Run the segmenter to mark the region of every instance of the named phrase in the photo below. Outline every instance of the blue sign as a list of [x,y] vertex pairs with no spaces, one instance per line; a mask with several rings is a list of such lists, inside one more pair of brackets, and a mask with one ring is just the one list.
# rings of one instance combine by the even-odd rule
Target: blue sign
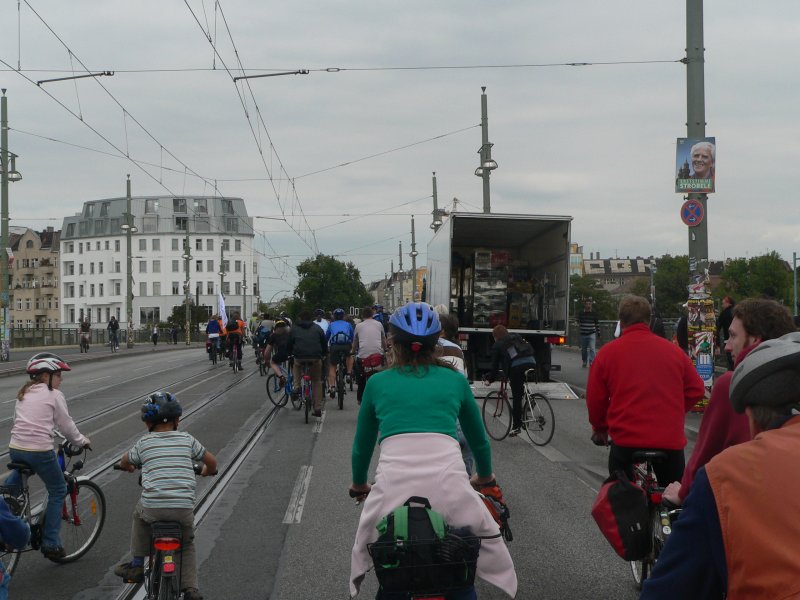
[[688,200],[681,206],[681,218],[684,223],[685,224],[690,227],[694,227],[698,225],[703,221],[704,215],[704,208],[701,202],[696,200]]

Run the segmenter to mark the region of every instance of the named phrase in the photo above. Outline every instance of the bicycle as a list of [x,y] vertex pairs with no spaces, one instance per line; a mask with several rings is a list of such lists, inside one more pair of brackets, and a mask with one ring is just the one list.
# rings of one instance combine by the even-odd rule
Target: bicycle
[[80,345],[80,349],[81,353],[88,353],[89,351],[89,340],[88,335],[90,334],[84,333],[81,334]]
[[[300,408],[300,401],[295,399],[293,393],[293,379],[291,362],[288,369],[282,364],[279,366],[280,370],[280,374],[272,373],[267,377],[266,384],[267,394],[271,401],[276,407],[280,408],[287,405],[289,398],[292,399],[293,406],[296,410]],[[285,383],[281,385],[281,377],[285,377]]]
[[632,482],[642,488],[645,492],[648,504],[649,517],[647,524],[649,530],[650,547],[647,555],[640,560],[630,562],[631,570],[637,589],[641,590],[643,584],[651,572],[663,547],[670,535],[672,530],[671,525],[680,513],[681,508],[672,505],[663,499],[664,488],[659,486],[654,471],[653,465],[666,459],[666,455],[663,451],[649,450],[641,450],[633,453],[632,457],[634,462]]
[[500,370],[498,374],[500,385],[499,390],[488,392],[485,398],[482,407],[482,417],[487,434],[494,440],[501,441],[507,437],[512,427],[512,408],[508,398],[507,386],[508,384],[505,374]]
[[522,428],[532,443],[538,446],[543,446],[549,443],[554,435],[555,417],[551,404],[545,395],[537,392],[530,392],[529,383],[538,383],[537,369],[532,368],[525,371],[525,379],[522,412]]
[[117,336],[114,332],[110,334],[109,344],[111,349],[111,353],[116,353],[119,347],[118,343]]
[[[98,539],[104,524],[106,509],[106,498],[99,486],[85,477],[78,477],[75,473],[83,468],[87,457],[85,448],[74,447],[59,434],[63,442],[59,445],[57,456],[67,484],[67,492],[62,505],[62,524],[60,535],[66,555],[60,558],[48,558],[55,563],[68,563],[76,561],[87,553]],[[9,468],[20,472],[20,484],[13,486],[0,486],[0,492],[13,513],[27,522],[31,530],[31,537],[28,547],[20,551],[10,551],[0,548],[0,556],[6,573],[11,575],[17,566],[23,552],[37,551],[41,548],[43,535],[45,510],[47,505],[47,496],[38,504],[32,505],[28,481],[33,472],[26,462],[10,462]],[[73,458],[83,454],[82,458],[71,464]]]
[[301,371],[300,394],[300,402],[304,405],[305,421],[306,425],[309,421],[309,414],[312,410],[313,396],[313,384],[310,372],[311,364],[306,361],[301,361],[300,365]]
[[264,376],[266,374],[269,367],[266,363],[263,356],[263,349],[256,346],[255,353],[256,363],[258,367],[260,376]]
[[337,396],[339,410],[343,410],[343,401],[346,390],[347,354],[342,353],[339,357],[339,360],[336,366],[335,379],[335,388]]
[[229,341],[230,348],[231,364],[234,373],[239,372],[242,368],[241,363],[242,359],[240,346],[239,341],[235,335]]

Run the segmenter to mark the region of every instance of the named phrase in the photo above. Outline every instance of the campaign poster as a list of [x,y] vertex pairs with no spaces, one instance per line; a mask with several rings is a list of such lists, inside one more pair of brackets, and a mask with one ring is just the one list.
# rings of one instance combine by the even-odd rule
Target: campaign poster
[[716,146],[714,137],[705,138],[677,138],[675,193],[713,193],[715,189],[715,166]]
[[[713,300],[709,298],[690,298],[687,303],[688,314],[687,318],[690,352],[690,358],[707,389],[713,385],[715,346],[716,318]],[[707,404],[707,400],[703,399],[693,410],[697,412],[702,412]]]

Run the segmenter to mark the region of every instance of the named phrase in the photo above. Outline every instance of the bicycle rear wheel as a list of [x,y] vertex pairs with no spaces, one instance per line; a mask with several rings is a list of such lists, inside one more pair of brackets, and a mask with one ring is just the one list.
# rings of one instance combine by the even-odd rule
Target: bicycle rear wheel
[[302,384],[301,389],[302,400],[304,404],[305,418],[306,425],[309,421],[309,414],[311,407],[311,403],[312,399],[311,394],[311,389],[309,383],[304,379]]
[[537,393],[527,394],[525,400],[523,407],[523,424],[525,432],[532,443],[539,446],[544,446],[550,442],[554,433],[555,420],[554,413],[548,399],[543,394]]
[[339,410],[343,410],[343,401],[345,393],[345,378],[344,369],[342,365],[340,364],[337,370],[336,385],[336,390],[338,398],[338,406]]
[[511,407],[506,397],[500,397],[498,391],[493,391],[488,393],[483,403],[482,412],[483,421],[488,435],[493,439],[499,441],[507,437],[512,425],[512,420]]
[[641,590],[644,582],[650,575],[653,567],[660,552],[662,544],[661,540],[656,532],[659,531],[661,526],[658,512],[652,505],[650,508],[650,520],[651,548],[646,557],[637,561],[630,561],[630,565],[635,585],[637,590]]
[[280,379],[274,372],[267,377],[266,384],[267,395],[273,404],[278,408],[285,406],[288,402],[288,398],[285,387],[280,384]]
[[158,593],[158,600],[178,600],[180,596],[180,593],[178,589],[178,580],[174,575],[168,576],[161,575]]
[[106,511],[106,501],[103,492],[96,483],[86,480],[76,482],[77,493],[74,507],[69,493],[65,498],[60,537],[67,556],[52,561],[59,563],[68,563],[77,560],[89,551],[98,538],[103,527]]

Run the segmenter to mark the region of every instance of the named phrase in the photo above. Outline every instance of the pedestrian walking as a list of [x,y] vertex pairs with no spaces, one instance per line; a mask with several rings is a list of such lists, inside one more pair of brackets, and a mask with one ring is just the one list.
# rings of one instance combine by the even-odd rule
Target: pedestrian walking
[[593,304],[591,299],[584,300],[584,309],[578,316],[578,321],[580,332],[580,339],[582,363],[583,368],[591,365],[596,355],[596,341],[599,334],[599,322],[596,314],[593,310]]

